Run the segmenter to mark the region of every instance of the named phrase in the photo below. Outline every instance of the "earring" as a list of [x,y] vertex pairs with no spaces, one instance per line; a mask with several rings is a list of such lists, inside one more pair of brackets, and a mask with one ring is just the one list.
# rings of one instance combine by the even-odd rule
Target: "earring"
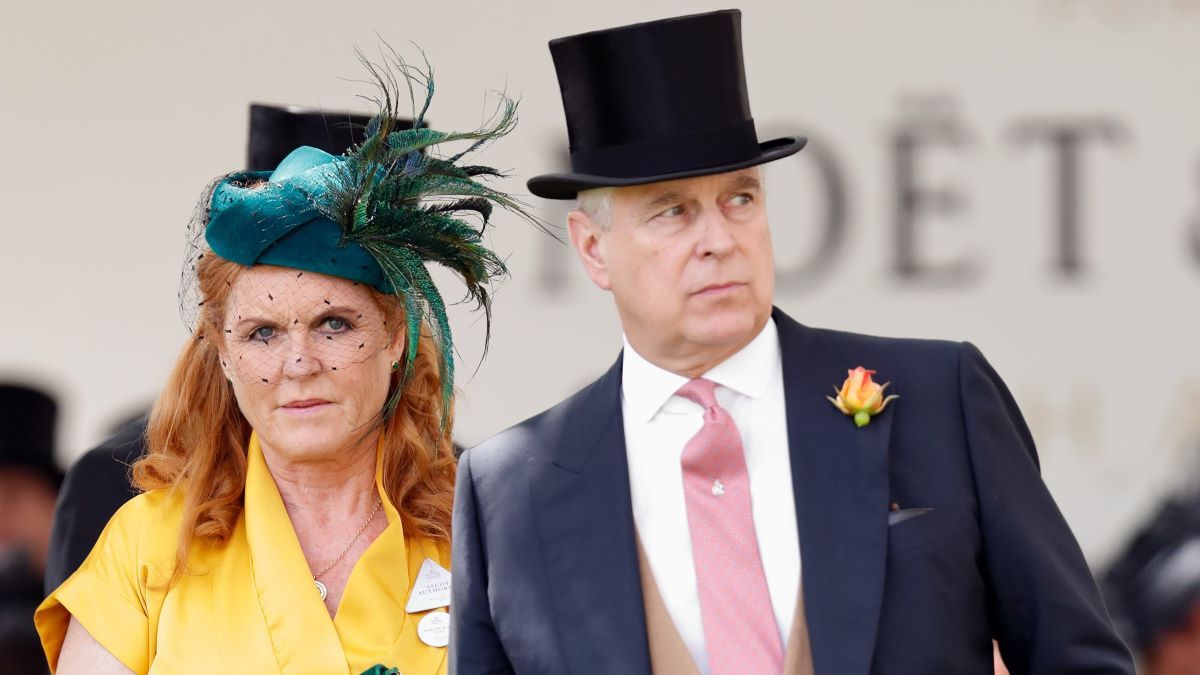
[[391,364],[391,369],[394,371],[398,370],[400,366],[400,364],[398,360],[394,360]]

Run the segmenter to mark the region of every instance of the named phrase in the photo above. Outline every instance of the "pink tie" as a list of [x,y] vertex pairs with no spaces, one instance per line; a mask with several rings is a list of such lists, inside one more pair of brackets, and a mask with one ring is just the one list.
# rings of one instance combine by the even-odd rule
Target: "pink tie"
[[684,492],[707,652],[712,675],[779,675],[783,668],[783,651],[757,544],[752,512],[749,481],[742,442],[734,420],[715,400],[715,382],[695,378],[681,387],[677,394],[704,407],[704,426],[685,446],[682,458]]

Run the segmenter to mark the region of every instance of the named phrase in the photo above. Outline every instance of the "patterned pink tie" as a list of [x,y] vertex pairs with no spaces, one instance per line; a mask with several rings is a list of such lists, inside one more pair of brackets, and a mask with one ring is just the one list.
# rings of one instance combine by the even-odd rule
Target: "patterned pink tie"
[[752,513],[749,481],[742,442],[734,420],[715,400],[715,382],[695,378],[681,387],[677,394],[704,407],[704,426],[685,446],[682,458],[684,492],[707,652],[712,675],[779,675],[783,668],[783,651],[758,548]]

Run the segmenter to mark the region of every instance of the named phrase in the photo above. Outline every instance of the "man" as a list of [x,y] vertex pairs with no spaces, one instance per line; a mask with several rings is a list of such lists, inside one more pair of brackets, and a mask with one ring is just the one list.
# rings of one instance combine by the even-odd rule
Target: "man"
[[1192,486],[1189,491],[1168,498],[1133,536],[1102,578],[1102,585],[1118,625],[1128,642],[1141,656],[1140,672],[1150,675],[1194,675],[1200,671],[1200,494]]
[[91,551],[111,516],[137,492],[130,482],[130,466],[145,454],[144,442],[148,413],[121,423],[105,441],[88,451],[71,465],[59,491],[51,530],[43,597],[53,591],[75,571]]
[[[805,327],[772,306],[774,274],[760,164],[799,151],[802,137],[758,142],[747,102],[737,11],[724,11],[593,32],[550,42],[567,116],[573,173],[534,177],[528,187],[540,197],[580,200],[567,219],[572,243],[592,282],[613,294],[627,344],[609,372],[571,398],[465,453],[460,462],[454,532],[451,670],[460,674],[808,673],[862,675],[869,673],[992,673],[994,638],[1013,673],[1133,673],[1128,654],[1113,629],[1079,548],[1041,479],[1032,439],[1007,389],[976,348],[968,344],[879,338]],[[892,383],[885,393],[866,368]]]
[[54,459],[55,437],[58,405],[54,398],[40,389],[16,383],[0,384],[0,672],[29,674],[46,672],[44,655],[32,621],[33,612],[42,599],[42,581],[45,570],[51,518],[62,475]]

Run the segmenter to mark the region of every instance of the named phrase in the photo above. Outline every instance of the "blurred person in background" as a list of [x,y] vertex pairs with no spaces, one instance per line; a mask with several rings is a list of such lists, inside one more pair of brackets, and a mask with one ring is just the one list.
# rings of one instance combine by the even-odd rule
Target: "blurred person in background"
[[[84,563],[38,607],[35,619],[50,666],[63,673],[361,672],[375,664],[414,675],[445,672],[448,622],[450,513],[455,467],[451,438],[453,415],[453,346],[443,302],[424,265],[436,262],[462,277],[471,298],[490,311],[487,282],[506,273],[505,265],[480,239],[494,206],[528,217],[518,203],[482,182],[497,171],[457,163],[463,155],[510,132],[516,122],[516,104],[504,96],[493,118],[475,132],[446,133],[420,128],[434,88],[428,74],[389,53],[387,67],[367,64],[377,85],[380,108],[362,144],[342,158],[311,147],[297,148],[271,172],[238,172],[218,179],[203,193],[190,228],[179,305],[193,331],[149,420],[146,456],[134,465],[134,483],[143,492],[118,509]],[[427,95],[411,130],[392,128],[398,105],[414,90]],[[446,157],[433,151],[454,140],[470,143],[463,151]]]
[[[56,505],[45,578],[45,595],[62,584],[79,566],[95,544],[105,525],[121,505],[137,494],[130,475],[130,467],[145,454],[145,436],[149,415],[141,414],[120,424],[107,439],[81,456],[68,469]],[[301,146],[311,146],[333,154],[340,154],[363,141],[370,117],[346,112],[309,110],[293,106],[250,104],[246,170],[255,172],[272,170],[292,151]],[[412,119],[396,119],[393,126],[397,130],[412,128]]]
[[149,414],[144,413],[123,422],[113,429],[110,437],[78,458],[68,469],[58,495],[50,537],[44,588],[46,596],[60,585],[78,568],[92,548],[109,520],[124,503],[137,494],[130,474],[132,465],[145,454],[145,437]]
[[1102,577],[1102,586],[1118,627],[1140,658],[1139,674],[1147,675],[1200,675],[1200,491],[1192,490],[1168,499],[1133,536]]
[[54,459],[57,406],[55,399],[41,390],[18,384],[0,384],[0,673],[45,673],[45,661],[31,617],[42,597],[42,585],[46,564],[49,531],[55,498],[63,477]]
[[[773,252],[760,165],[794,154],[806,143],[800,136],[759,141],[750,109],[741,49],[740,12],[728,10],[588,32],[550,41],[567,120],[572,171],[531,178],[530,191],[544,198],[578,201],[566,218],[573,247],[592,283],[612,295],[626,343],[607,373],[567,400],[463,453],[455,505],[452,668],[458,673],[753,675],[981,674],[994,672],[993,638],[1013,673],[1130,675],[1133,669],[1074,536],[1043,481],[1031,434],[1002,378],[971,343],[877,337],[804,326],[774,306]],[[802,203],[808,196],[781,189],[778,199]]]

